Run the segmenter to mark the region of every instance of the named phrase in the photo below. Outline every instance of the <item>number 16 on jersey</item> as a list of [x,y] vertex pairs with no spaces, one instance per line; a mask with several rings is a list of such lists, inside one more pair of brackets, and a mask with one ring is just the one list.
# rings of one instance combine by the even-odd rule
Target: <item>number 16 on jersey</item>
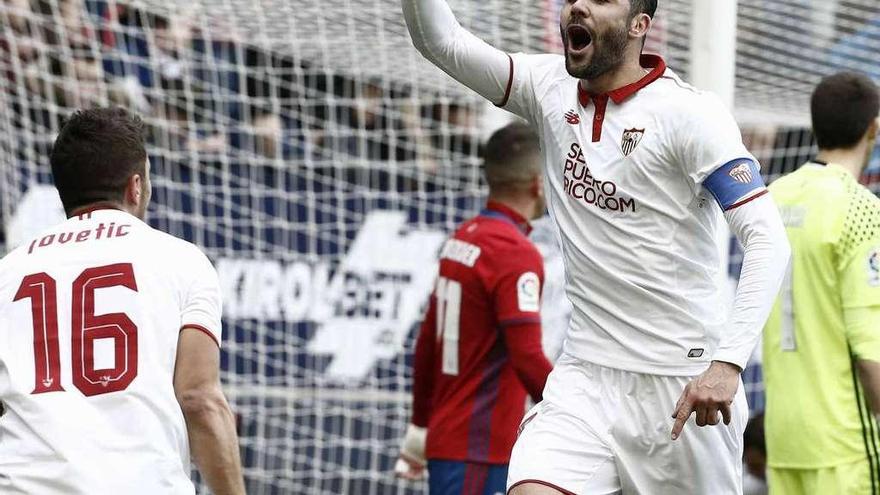
[[[75,387],[86,396],[91,396],[123,390],[128,387],[137,375],[138,364],[137,335],[138,328],[125,313],[95,314],[95,289],[122,286],[134,291],[138,291],[132,266],[129,262],[86,269],[77,277],[72,286],[71,350],[72,380]],[[35,371],[35,385],[32,394],[62,392],[57,299],[57,282],[45,272],[25,276],[12,302],[30,299],[32,316]],[[114,368],[97,369],[95,365],[95,347],[96,341],[106,339],[113,340]]]

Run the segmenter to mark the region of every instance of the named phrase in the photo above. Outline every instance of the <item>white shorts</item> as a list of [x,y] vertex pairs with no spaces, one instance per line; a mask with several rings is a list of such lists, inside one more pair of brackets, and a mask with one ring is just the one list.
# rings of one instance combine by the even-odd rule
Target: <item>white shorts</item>
[[686,385],[693,377],[658,376],[613,369],[581,361],[568,355],[562,355],[549,377],[542,401],[525,415],[510,459],[507,492],[517,485],[530,482],[551,486],[565,493],[581,495],[630,494],[653,495],[742,495],[742,436],[748,417],[748,408],[741,382],[735,397],[730,425],[698,427],[692,414],[678,440],[671,441],[672,415],[676,403]]

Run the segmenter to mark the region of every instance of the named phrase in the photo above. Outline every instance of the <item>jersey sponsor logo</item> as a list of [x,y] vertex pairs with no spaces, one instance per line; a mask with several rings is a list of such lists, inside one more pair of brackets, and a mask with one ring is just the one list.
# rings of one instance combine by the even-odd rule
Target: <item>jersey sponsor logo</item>
[[867,260],[868,280],[869,286],[876,287],[880,286],[880,247],[873,249],[869,254]]
[[624,155],[627,156],[632,153],[641,141],[645,131],[645,128],[641,129],[632,128],[623,131],[621,145],[621,149]]
[[570,110],[564,114],[564,118],[567,123],[572,125],[576,125],[580,123],[580,116],[574,110]]
[[618,194],[617,185],[612,181],[602,181],[594,178],[586,162],[581,146],[576,142],[571,144],[564,164],[564,176],[563,189],[567,195],[588,205],[604,210],[624,212],[636,212],[635,199]]
[[[441,259],[448,259],[470,267],[474,266],[481,253],[480,247],[457,239],[451,238],[444,244],[440,254]],[[475,225],[470,226],[475,228]]]
[[517,282],[517,298],[519,311],[524,312],[538,312],[540,309],[540,281],[538,275],[533,272],[526,272],[521,274]]
[[738,182],[745,184],[752,182],[753,178],[749,162],[744,162],[737,165],[730,170],[729,174],[732,178]]

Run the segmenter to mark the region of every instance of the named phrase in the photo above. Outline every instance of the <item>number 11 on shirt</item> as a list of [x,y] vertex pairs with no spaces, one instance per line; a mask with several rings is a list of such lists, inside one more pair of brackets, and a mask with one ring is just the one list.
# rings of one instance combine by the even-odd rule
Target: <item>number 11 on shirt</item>
[[436,325],[437,337],[442,343],[442,370],[444,374],[456,376],[459,372],[459,346],[460,314],[462,290],[459,282],[439,276],[436,286],[435,295],[437,299],[437,312]]

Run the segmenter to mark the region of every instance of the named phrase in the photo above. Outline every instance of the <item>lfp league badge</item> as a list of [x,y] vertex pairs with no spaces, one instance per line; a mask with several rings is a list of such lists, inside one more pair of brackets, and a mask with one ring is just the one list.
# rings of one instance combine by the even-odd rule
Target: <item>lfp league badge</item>
[[868,284],[873,287],[880,286],[880,247],[872,249],[868,256],[867,262],[868,280]]

